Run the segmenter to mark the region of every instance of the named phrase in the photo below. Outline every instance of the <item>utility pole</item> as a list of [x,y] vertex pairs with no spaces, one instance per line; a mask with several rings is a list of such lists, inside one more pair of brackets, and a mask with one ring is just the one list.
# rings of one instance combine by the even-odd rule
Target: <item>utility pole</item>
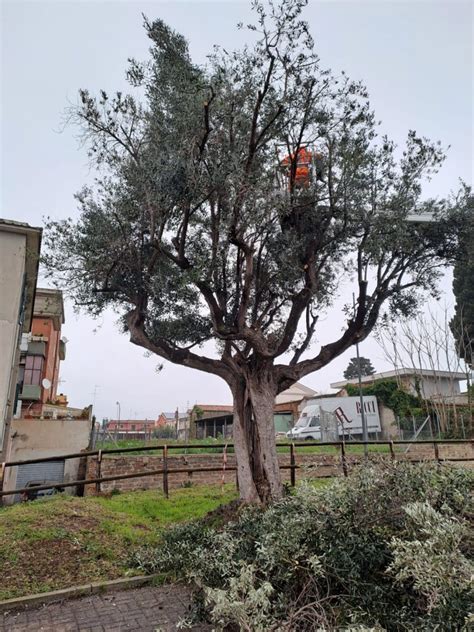
[[102,387],[101,386],[96,384],[94,386],[93,394],[92,392],[93,398],[93,408],[95,408],[97,394],[97,390]]
[[118,434],[117,434],[120,428],[121,412],[120,402],[118,401],[116,402],[118,414],[118,422],[116,425],[115,440],[117,440]]
[[[368,448],[367,444],[368,438],[367,419],[366,419],[364,407],[362,386],[361,373],[360,359],[359,352],[359,344],[357,340],[355,347],[356,346],[357,367],[358,371],[359,396],[360,400],[361,414],[364,448],[364,456],[367,460],[368,456]],[[353,292],[353,302],[354,316],[355,314],[355,296]]]

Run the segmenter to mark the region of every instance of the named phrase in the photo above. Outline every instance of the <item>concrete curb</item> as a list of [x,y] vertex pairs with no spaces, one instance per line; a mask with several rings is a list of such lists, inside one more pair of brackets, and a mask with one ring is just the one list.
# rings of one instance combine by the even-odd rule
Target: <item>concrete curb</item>
[[23,597],[0,601],[0,613],[4,613],[18,610],[22,610],[68,599],[97,594],[107,593],[120,590],[136,588],[150,584],[158,575],[153,575],[129,577],[103,582],[95,582],[88,584],[50,592],[41,593]]

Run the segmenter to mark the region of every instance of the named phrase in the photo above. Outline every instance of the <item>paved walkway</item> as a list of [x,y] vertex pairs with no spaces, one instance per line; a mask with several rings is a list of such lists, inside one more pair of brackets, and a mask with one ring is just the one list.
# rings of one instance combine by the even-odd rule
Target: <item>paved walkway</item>
[[[17,612],[0,613],[0,632],[126,632],[130,631],[151,632],[171,632],[179,629],[176,623],[186,615],[189,604],[189,592],[185,587],[177,586],[148,587],[100,595],[89,596],[57,603],[48,604],[41,607]],[[196,632],[203,632],[212,630],[210,626],[201,625],[190,628]]]

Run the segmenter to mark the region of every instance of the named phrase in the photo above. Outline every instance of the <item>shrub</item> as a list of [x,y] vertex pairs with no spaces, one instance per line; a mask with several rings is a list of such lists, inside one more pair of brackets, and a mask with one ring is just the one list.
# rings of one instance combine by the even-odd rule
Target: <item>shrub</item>
[[427,502],[409,504],[405,509],[412,523],[411,537],[406,539],[393,537],[390,544],[394,558],[388,570],[393,572],[397,582],[413,587],[417,594],[425,600],[424,608],[432,616],[436,611],[436,618],[454,630],[465,614],[465,598],[469,593],[473,578],[473,565],[461,551],[460,547],[464,537],[468,535],[466,525],[450,515],[444,515],[433,509]]
[[176,439],[176,428],[170,425],[165,425],[155,428],[153,431],[153,438],[162,439]]
[[[421,398],[413,395],[399,386],[395,380],[378,380],[373,385],[363,387],[363,393],[368,396],[376,396],[384,405],[393,410],[396,415],[401,417],[422,414],[426,411],[423,407],[423,402]],[[359,387],[351,384],[347,384],[346,389],[349,395],[354,396],[359,394]]]
[[172,572],[172,576],[194,582],[196,605],[202,616],[204,612],[212,623],[232,629],[298,631],[345,629],[404,630],[452,630],[466,627],[473,596],[470,583],[474,568],[472,560],[472,536],[468,524],[473,476],[469,470],[426,464],[392,463],[362,466],[347,479],[339,479],[322,489],[307,484],[299,487],[295,494],[269,507],[266,511],[253,507],[244,508],[236,520],[217,531],[198,523],[178,527],[165,534],[163,544],[156,550],[143,552],[136,563],[147,571]]

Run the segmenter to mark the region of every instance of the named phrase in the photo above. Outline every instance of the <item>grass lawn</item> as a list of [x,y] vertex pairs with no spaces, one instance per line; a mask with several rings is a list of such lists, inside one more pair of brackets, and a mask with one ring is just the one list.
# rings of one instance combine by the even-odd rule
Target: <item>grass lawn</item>
[[[336,455],[340,456],[341,450],[339,446],[312,446],[305,445],[305,442],[295,442],[295,451],[296,455],[305,453],[318,454],[323,454]],[[364,454],[364,446],[346,443],[345,448],[346,455],[360,455]],[[388,445],[368,445],[368,454],[386,454],[390,453],[390,449]],[[277,452],[289,452],[291,449],[284,447],[279,447],[277,442]],[[394,446],[396,451],[400,446]]]
[[2,577],[0,584],[0,600],[54,590],[101,580],[109,580],[137,574],[130,566],[130,553],[144,545],[157,543],[164,528],[171,524],[198,518],[235,498],[237,494],[233,485],[228,485],[222,494],[220,487],[194,487],[172,491],[168,500],[160,493],[155,491],[132,492],[114,495],[110,497],[94,497],[78,498],[61,495],[46,499],[0,508],[0,566]]
[[[187,444],[206,445],[202,448],[185,448],[181,447],[182,442],[174,440],[167,440],[155,439],[147,442],[140,440],[131,440],[123,439],[116,442],[108,442],[97,444],[96,449],[138,448],[146,446],[161,446],[165,444],[169,446],[169,455],[203,453],[222,453],[223,449],[212,447],[217,444],[219,445],[227,443],[224,439],[216,439],[209,438],[198,440],[188,440]],[[295,443],[296,449],[296,453],[310,453],[319,454],[340,455],[340,448],[336,446],[308,446],[304,441]],[[390,451],[389,445],[369,445],[368,448],[369,453],[379,454],[384,453],[388,454]],[[364,450],[362,445],[352,445],[346,442],[346,454],[363,454]],[[277,441],[277,451],[280,453],[289,453],[289,447],[279,446],[279,443],[288,443],[288,439],[281,442]],[[400,450],[403,446],[393,446],[396,451]],[[229,446],[228,453],[233,452],[233,448]],[[149,454],[155,453],[152,451],[141,452]],[[130,453],[134,455],[141,453],[139,451]],[[157,450],[156,454],[161,454],[161,450]],[[230,438],[227,442],[231,443]],[[127,452],[122,455],[126,456]]]
[[[170,455],[178,454],[215,453],[222,453],[222,448],[218,448],[212,447],[216,444],[222,445],[227,442],[223,439],[216,440],[212,438],[200,439],[202,440],[191,439],[185,442],[172,439],[152,439],[148,441],[137,439],[120,439],[116,441],[101,441],[96,444],[95,449],[110,449],[135,448],[157,446],[156,454],[161,454],[162,450],[158,448],[163,445],[174,446],[169,452]],[[182,445],[194,444],[206,446],[202,448],[183,448]],[[131,455],[142,454],[152,454],[155,452],[146,450],[146,452],[132,452]],[[226,441],[231,443],[231,440]]]

